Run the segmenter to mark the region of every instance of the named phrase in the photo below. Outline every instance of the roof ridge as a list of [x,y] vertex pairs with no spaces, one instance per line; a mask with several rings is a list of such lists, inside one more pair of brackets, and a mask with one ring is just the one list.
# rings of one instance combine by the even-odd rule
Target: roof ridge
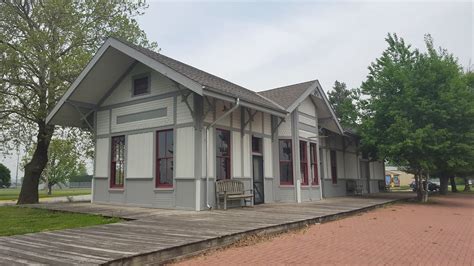
[[310,80],[302,82],[295,83],[282,86],[266,90],[262,91],[261,91],[258,93],[268,92],[280,89],[285,89],[283,88],[291,87],[299,85],[306,83],[316,82],[318,80],[316,79],[312,80]]

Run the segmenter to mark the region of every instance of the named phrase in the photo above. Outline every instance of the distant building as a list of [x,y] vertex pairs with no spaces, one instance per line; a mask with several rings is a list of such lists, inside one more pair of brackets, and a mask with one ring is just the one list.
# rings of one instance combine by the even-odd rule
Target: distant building
[[400,186],[407,186],[411,184],[411,183],[414,179],[414,175],[401,170],[397,167],[393,166],[386,166],[385,169],[386,181],[388,176],[389,178],[390,176],[392,183],[393,181],[393,186],[397,187]]

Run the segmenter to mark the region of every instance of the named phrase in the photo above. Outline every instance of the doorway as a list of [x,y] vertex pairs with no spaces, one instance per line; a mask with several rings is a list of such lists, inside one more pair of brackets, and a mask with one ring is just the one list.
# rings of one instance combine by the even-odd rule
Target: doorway
[[262,142],[262,138],[252,137],[252,154],[253,176],[254,203],[256,205],[264,203],[264,174],[263,167],[264,167],[263,163]]

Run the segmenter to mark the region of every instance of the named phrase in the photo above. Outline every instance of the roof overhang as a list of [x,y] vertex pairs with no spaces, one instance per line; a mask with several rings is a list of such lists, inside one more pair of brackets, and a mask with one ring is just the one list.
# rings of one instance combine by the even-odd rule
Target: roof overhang
[[141,63],[160,73],[200,95],[203,95],[203,86],[163,64],[113,38],[109,38],[99,49],[80,74],[68,89],[47,117],[46,123],[58,125],[80,127],[84,127],[84,115],[97,108],[103,99],[114,87],[116,82],[131,66],[137,62]]

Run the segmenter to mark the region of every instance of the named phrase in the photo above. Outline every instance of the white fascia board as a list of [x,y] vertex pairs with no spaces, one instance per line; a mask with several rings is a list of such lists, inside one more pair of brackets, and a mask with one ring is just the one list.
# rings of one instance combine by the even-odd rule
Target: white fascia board
[[[287,112],[283,111],[279,112],[275,110],[261,106],[251,103],[248,102],[241,99],[240,100],[240,105],[244,107],[248,107],[248,108],[266,113],[280,117],[285,117],[287,116]],[[235,98],[230,96],[223,95],[212,91],[207,90],[203,90],[203,95],[230,102],[235,102]]]
[[344,131],[338,120],[336,115],[334,111],[329,102],[325,92],[323,90],[318,80],[316,80],[317,88],[319,92],[322,97],[321,97],[325,103],[329,110],[333,119],[337,126],[340,132],[340,135],[344,135]]

